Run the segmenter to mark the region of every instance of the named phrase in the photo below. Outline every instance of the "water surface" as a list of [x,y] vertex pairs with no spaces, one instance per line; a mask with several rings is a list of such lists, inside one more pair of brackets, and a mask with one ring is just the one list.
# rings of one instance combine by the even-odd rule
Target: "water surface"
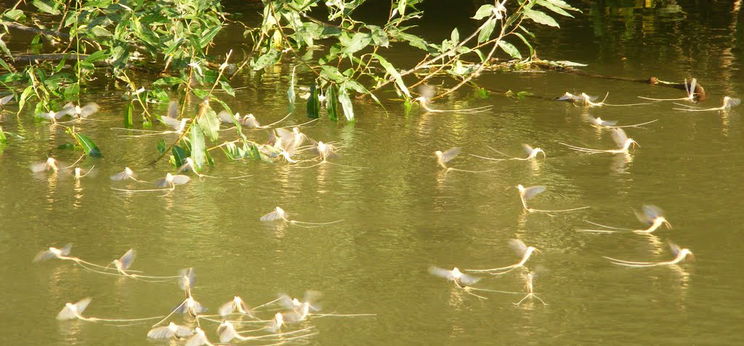
[[[122,327],[80,322],[60,323],[53,318],[65,302],[94,297],[86,315],[119,318],[162,315],[179,303],[183,296],[175,284],[153,284],[92,274],[65,262],[30,263],[39,249],[74,242],[74,256],[104,264],[133,247],[139,251],[133,268],[165,276],[192,265],[199,276],[194,296],[212,311],[237,293],[253,306],[270,300],[282,292],[300,297],[306,289],[321,291],[324,312],[377,314],[374,318],[323,318],[310,320],[320,333],[309,340],[313,344],[737,344],[743,342],[741,306],[744,281],[737,268],[743,259],[741,202],[744,167],[741,108],[727,113],[681,113],[666,102],[644,106],[585,109],[548,100],[567,91],[609,96],[608,103],[635,103],[638,95],[681,98],[679,90],[557,73],[492,73],[479,77],[479,85],[494,90],[528,91],[540,97],[515,99],[495,93],[483,100],[463,91],[433,105],[444,108],[494,105],[493,111],[482,114],[424,114],[415,109],[406,115],[399,103],[386,102],[387,113],[374,104],[356,103],[357,121],[352,124],[322,120],[304,130],[310,138],[337,143],[343,155],[334,162],[366,169],[327,165],[305,170],[284,163],[230,162],[216,153],[217,166],[205,173],[222,178],[197,179],[169,194],[124,194],[113,191],[108,176],[130,165],[144,178],[153,181],[172,169],[166,161],[150,167],[159,137],[134,139],[118,136],[109,128],[120,126],[123,101],[118,90],[91,91],[82,101],[96,100],[103,109],[79,128],[97,141],[105,157],[83,163],[99,172],[76,183],[72,178],[30,174],[28,166],[50,154],[69,163],[77,159],[76,153],[53,149],[70,139],[57,127],[7,116],[2,128],[26,137],[13,142],[0,154],[0,214],[5,218],[0,229],[1,290],[4,303],[0,339],[3,343],[57,345],[146,344],[147,324]],[[540,57],[587,63],[590,72],[642,79],[654,75],[673,82],[696,76],[712,96],[705,106],[718,106],[722,95],[742,95],[740,15],[720,6],[682,4],[686,14],[628,8],[587,8],[575,19],[562,22],[562,30],[538,32]],[[544,251],[529,262],[544,269],[536,280],[536,291],[549,305],[534,301],[515,307],[522,295],[485,294],[489,300],[480,300],[427,273],[429,265],[466,268],[504,266],[518,260],[506,244],[515,237]],[[259,87],[243,89],[228,103],[242,113],[252,112],[264,123],[284,117],[287,65]],[[589,127],[582,118],[585,113],[630,124],[659,118],[657,123],[627,132],[642,145],[629,159],[610,155],[584,155],[568,151],[559,142],[602,148],[613,146],[608,132]],[[433,152],[460,145],[466,153],[493,155],[488,146],[519,156],[521,142],[541,147],[549,154],[546,161],[491,163],[463,155],[451,163],[454,168],[495,170],[487,174],[450,173],[445,176],[435,164]],[[624,227],[638,226],[633,210],[650,203],[664,208],[674,228],[646,236],[634,234],[594,235],[574,232],[587,219]],[[693,251],[698,260],[675,267],[630,269],[609,264],[601,255],[633,260],[664,260],[672,257],[665,243],[671,240]],[[548,185],[548,191],[533,200],[535,208],[568,208],[587,205],[592,209],[555,216],[523,213],[514,185]],[[257,221],[278,204],[300,221],[345,221],[321,228],[273,227]],[[479,287],[522,292],[523,280],[516,272],[480,282]],[[287,124],[307,121],[303,111],[297,110]],[[213,342],[215,325],[204,324]],[[432,37],[445,33],[424,25]],[[255,131],[255,138],[263,142],[265,134]],[[234,181],[226,177],[251,175]]]

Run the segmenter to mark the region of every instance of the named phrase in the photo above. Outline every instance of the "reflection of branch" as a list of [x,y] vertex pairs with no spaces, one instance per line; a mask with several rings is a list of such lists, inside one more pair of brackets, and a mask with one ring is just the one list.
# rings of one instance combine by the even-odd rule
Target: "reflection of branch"
[[13,22],[1,21],[0,24],[9,28],[17,29],[18,30],[31,32],[59,38],[68,38],[69,36],[68,34],[52,30],[42,29],[28,26]]
[[39,54],[37,55],[25,55],[15,56],[11,57],[12,62],[16,63],[21,62],[46,61],[57,61],[65,59],[78,57],[84,59],[88,57],[88,55],[84,54]]

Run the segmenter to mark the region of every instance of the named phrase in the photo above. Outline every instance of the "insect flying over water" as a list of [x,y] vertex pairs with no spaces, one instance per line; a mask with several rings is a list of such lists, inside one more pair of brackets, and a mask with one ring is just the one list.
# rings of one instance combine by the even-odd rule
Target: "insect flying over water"
[[432,99],[436,96],[436,89],[434,86],[423,84],[425,85],[420,85],[418,89],[420,96],[414,99],[420,103],[420,107],[428,113],[463,113],[468,114],[486,112],[491,110],[494,106],[486,106],[470,108],[456,109],[434,109],[430,107]]
[[515,269],[520,268],[525,266],[525,265],[535,251],[539,254],[540,250],[532,246],[528,246],[522,241],[518,239],[510,239],[509,242],[509,247],[513,249],[518,256],[520,256],[520,261],[515,264],[503,267],[494,268],[486,269],[467,269],[464,271],[471,272],[486,272],[490,273],[494,275],[498,275],[505,274]]
[[522,144],[523,150],[527,156],[525,157],[514,157],[502,152],[495,149],[489,146],[488,148],[493,151],[497,153],[506,157],[507,158],[494,158],[472,154],[469,155],[483,159],[496,161],[513,160],[525,161],[532,160],[536,160],[541,154],[543,159],[547,158],[546,157],[546,153],[542,148],[538,147],[533,147],[528,144]]
[[317,226],[328,225],[338,223],[343,221],[343,219],[327,222],[309,222],[294,220],[290,219],[286,211],[280,207],[276,206],[274,210],[260,217],[259,221],[266,222],[283,222],[296,225],[303,226]]
[[594,154],[604,153],[619,154],[630,154],[630,149],[634,146],[641,146],[633,139],[628,137],[624,130],[620,128],[612,128],[612,140],[616,143],[617,147],[616,149],[597,149],[581,147],[568,144],[560,142],[560,144],[565,146],[573,150],[585,153]]
[[661,98],[653,98],[649,97],[639,96],[638,97],[645,100],[656,101],[688,101],[692,103],[696,103],[700,100],[701,96],[704,96],[704,91],[701,86],[698,85],[696,78],[692,78],[689,82],[685,77],[684,84],[686,97],[665,99]]
[[123,322],[125,323],[138,322],[160,318],[163,316],[161,316],[142,318],[118,319],[114,319],[91,317],[83,316],[83,313],[86,309],[92,300],[92,298],[85,298],[73,303],[66,303],[62,310],[57,314],[56,319],[60,321],[78,320],[90,322]]
[[581,207],[565,209],[555,210],[550,210],[536,209],[528,207],[527,202],[529,200],[540,194],[546,190],[546,186],[537,186],[525,187],[520,184],[516,186],[518,191],[521,202],[524,210],[530,213],[554,213],[575,211],[589,208],[589,206],[585,206]]
[[690,249],[686,248],[681,248],[674,243],[668,242],[671,252],[676,256],[672,260],[655,262],[645,261],[630,261],[618,259],[606,256],[603,256],[603,258],[608,259],[611,263],[622,266],[639,268],[642,267],[647,267],[664,266],[675,265],[682,262],[688,257],[694,259],[694,255]]
[[724,96],[721,107],[703,108],[680,104],[675,103],[675,105],[680,106],[685,108],[673,108],[674,110],[690,112],[700,112],[715,111],[726,112],[737,106],[741,104],[741,99],[727,96]]
[[644,229],[638,229],[624,228],[609,226],[593,222],[587,220],[586,222],[602,228],[603,229],[579,229],[578,232],[604,233],[631,232],[641,234],[650,234],[663,226],[672,230],[672,226],[666,218],[662,209],[653,205],[644,205],[641,212],[634,212],[639,221],[649,226]]

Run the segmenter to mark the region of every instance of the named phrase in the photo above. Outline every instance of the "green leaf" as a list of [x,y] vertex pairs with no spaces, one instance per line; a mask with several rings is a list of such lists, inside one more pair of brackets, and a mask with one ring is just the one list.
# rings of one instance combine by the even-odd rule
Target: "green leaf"
[[17,114],[20,114],[26,102],[31,96],[34,92],[34,90],[33,85],[28,85],[21,94],[19,98],[19,108]]
[[339,101],[341,104],[347,121],[353,121],[355,117],[354,114],[353,105],[349,96],[346,89],[342,89],[339,94]]
[[32,0],[32,4],[41,11],[50,14],[55,15],[59,15],[60,11],[54,6],[48,3],[51,1],[36,0]]
[[198,123],[192,125],[189,135],[189,139],[191,147],[191,157],[195,165],[195,169],[199,170],[203,166],[206,161],[206,145],[204,135],[204,133]]
[[235,97],[235,91],[229,83],[225,81],[220,81],[219,83],[221,87],[221,89],[227,93],[229,95],[233,97]]
[[494,6],[490,4],[486,4],[479,7],[479,8],[476,12],[476,14],[472,18],[476,20],[481,20],[484,18],[488,17],[493,13],[494,7]]
[[25,18],[25,16],[22,10],[14,9],[12,10],[6,11],[3,15],[4,17],[9,19],[13,21],[19,21],[23,18]]
[[161,154],[165,153],[165,152],[167,149],[166,143],[164,139],[160,139],[157,144],[156,147],[157,151]]
[[389,75],[394,78],[395,84],[398,88],[407,98],[412,97],[400,74],[391,63],[381,56],[377,54],[372,54],[373,57],[379,61]]
[[323,65],[321,68],[320,76],[332,81],[339,83],[344,82],[347,78],[334,66]]
[[222,28],[221,25],[218,25],[214,27],[205,32],[200,39],[200,48],[204,49],[205,48],[212,42],[214,38],[217,34]]
[[458,44],[460,39],[459,36],[459,32],[457,28],[454,28],[451,33],[451,35],[450,39],[453,45],[457,45]]
[[539,24],[560,28],[559,24],[550,16],[543,12],[537,10],[525,9],[524,12],[524,16]]
[[80,87],[79,83],[74,83],[68,87],[63,90],[63,94],[66,100],[67,99],[71,99],[75,98],[79,95]]
[[519,51],[515,46],[510,43],[503,40],[500,40],[498,44],[501,49],[502,49],[513,58],[521,60],[522,56]]
[[10,57],[12,57],[11,51],[10,51],[6,45],[6,44],[2,38],[5,34],[5,33],[1,34],[0,35],[0,51],[1,51],[6,55]]
[[93,157],[101,157],[102,155],[100,150],[94,142],[87,136],[81,133],[73,132],[73,136],[79,145],[88,156]]
[[216,141],[219,137],[219,133],[220,121],[215,112],[212,108],[207,105],[201,107],[208,107],[203,113],[197,120],[197,122],[200,127],[204,132],[204,134],[212,141]]
[[186,163],[185,159],[190,156],[189,155],[187,151],[183,148],[177,145],[174,145],[171,150],[173,159],[174,166],[179,167],[184,166],[182,165]]
[[307,112],[307,116],[311,118],[319,118],[320,114],[320,103],[318,95],[318,91],[317,86],[313,84],[310,88],[310,95],[307,102],[306,108]]
[[399,0],[397,8],[398,14],[402,17],[404,16],[407,4],[407,0]]
[[111,37],[112,35],[110,31],[109,31],[105,28],[101,26],[94,26],[91,30],[91,31],[95,36],[100,37]]
[[101,50],[93,53],[88,56],[83,60],[90,63],[93,63],[104,60],[108,57],[108,53],[107,50]]
[[574,7],[562,0],[545,0],[549,3],[563,9],[568,10],[581,12],[582,11]]
[[494,18],[490,18],[484,25],[479,33],[478,38],[478,43],[481,43],[487,41],[490,37],[493,32],[494,29],[496,24],[496,19]]
[[525,45],[529,48],[530,52],[530,56],[534,56],[535,52],[534,49],[530,43],[521,33],[515,32],[513,34],[520,38]]
[[573,18],[573,15],[572,15],[562,8],[548,1],[544,0],[537,0],[537,4],[557,14],[564,16]]
[[385,47],[389,47],[389,40],[387,34],[383,29],[378,26],[372,25],[366,25],[371,31],[371,37],[374,44],[378,46]]
[[2,127],[0,127],[0,144],[6,144],[7,142],[7,138],[4,131],[3,132]]
[[273,50],[261,56],[253,62],[251,64],[254,71],[258,71],[275,64],[279,61],[281,55],[279,51]]
[[132,128],[133,126],[133,107],[134,109],[133,103],[130,102],[125,108],[124,113],[124,127],[127,128]]
[[342,52],[348,55],[350,55],[356,52],[365,48],[371,43],[372,39],[368,33],[363,33],[357,32],[351,37],[343,33],[339,38],[339,42],[344,46]]

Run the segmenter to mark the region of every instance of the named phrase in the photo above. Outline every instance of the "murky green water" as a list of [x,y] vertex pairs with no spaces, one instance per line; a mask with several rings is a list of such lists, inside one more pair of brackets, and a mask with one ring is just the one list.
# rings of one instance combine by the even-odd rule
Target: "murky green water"
[[[166,276],[192,265],[199,276],[194,296],[212,311],[236,294],[256,306],[283,292],[299,297],[307,289],[321,291],[324,313],[373,313],[376,317],[318,318],[304,324],[318,328],[312,344],[736,344],[744,342],[741,308],[744,281],[737,267],[744,259],[741,204],[744,167],[741,108],[726,113],[677,113],[668,102],[645,106],[584,109],[539,98],[517,100],[497,95],[483,101],[461,93],[434,105],[440,108],[493,105],[493,112],[478,115],[403,113],[399,105],[390,102],[387,114],[372,104],[358,104],[356,124],[320,121],[304,130],[311,138],[338,143],[343,156],[334,162],[366,169],[327,165],[305,170],[290,165],[249,162],[230,163],[217,154],[217,166],[206,174],[219,177],[193,181],[169,194],[124,194],[113,191],[108,176],[130,165],[145,179],[155,180],[171,169],[165,162],[150,167],[158,137],[134,139],[116,136],[109,128],[120,126],[122,101],[118,90],[104,90],[86,97],[103,105],[95,121],[80,126],[97,141],[105,157],[84,163],[99,172],[77,183],[69,177],[34,176],[27,167],[51,154],[69,163],[78,158],[75,153],[52,149],[68,140],[61,130],[39,123],[6,117],[3,128],[26,137],[9,145],[0,155],[1,275],[0,341],[4,344],[64,345],[145,344],[148,325],[117,326],[80,322],[61,323],[53,319],[64,303],[91,296],[88,316],[121,318],[163,315],[180,302],[183,295],[175,284],[154,284],[93,274],[65,262],[30,263],[37,251],[74,242],[73,255],[103,265],[132,247],[139,251],[133,269]],[[706,105],[718,106],[722,96],[743,94],[740,14],[684,4],[688,16],[643,10],[585,8],[585,14],[563,24],[563,30],[541,33],[541,57],[587,62],[589,71],[641,79],[653,75],[676,81],[694,75],[712,96]],[[429,265],[466,268],[504,266],[518,260],[505,243],[515,237],[544,251],[529,261],[530,267],[544,267],[534,285],[547,307],[535,301],[514,305],[523,295],[485,294],[489,300],[480,300],[427,273]],[[478,83],[492,89],[526,90],[540,96],[553,97],[568,91],[601,95],[609,91],[609,103],[638,103],[636,96],[681,97],[680,91],[632,83],[553,73],[485,74]],[[586,113],[626,124],[660,119],[646,128],[626,131],[642,145],[629,159],[607,155],[583,155],[566,150],[559,141],[594,147],[611,147],[609,134],[586,125],[581,116]],[[492,155],[487,146],[518,155],[521,142],[541,146],[549,156],[535,165],[519,161],[492,163],[463,155],[451,163],[454,168],[495,170],[487,174],[450,173],[442,176],[432,152],[460,145],[466,153]],[[265,123],[284,116],[286,81],[275,74],[260,89],[242,89],[230,105],[241,113],[252,112]],[[638,225],[632,212],[643,204],[655,204],[665,209],[674,229],[658,231],[653,237],[633,234],[599,235],[576,233],[586,219],[629,228]],[[669,239],[692,250],[698,260],[673,267],[628,269],[610,264],[602,255],[634,260],[666,260],[672,257],[665,244]],[[534,207],[548,209],[589,205],[592,209],[568,214],[523,214],[515,189],[507,189],[517,184],[548,186],[548,191],[533,200]],[[257,219],[279,204],[297,219],[317,222],[344,219],[342,223],[316,228],[266,226]],[[482,281],[477,287],[522,292],[524,280],[516,273]],[[216,324],[202,323],[214,342]],[[308,120],[298,110],[289,122],[298,123]]]

